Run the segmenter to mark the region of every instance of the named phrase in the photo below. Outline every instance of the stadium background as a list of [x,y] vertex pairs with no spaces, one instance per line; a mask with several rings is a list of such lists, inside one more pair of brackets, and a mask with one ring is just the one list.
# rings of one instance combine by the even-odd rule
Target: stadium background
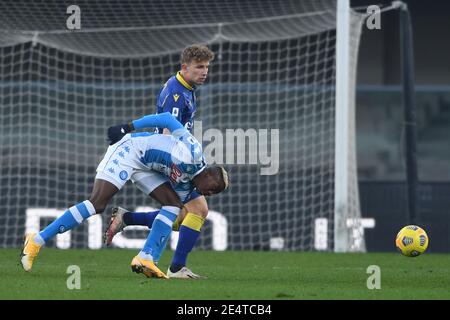
[[[399,226],[404,225],[407,220],[406,188],[405,184],[406,176],[402,126],[403,117],[398,19],[397,13],[391,12],[382,16],[382,30],[363,30],[359,55],[357,86],[357,140],[358,170],[362,216],[376,218],[377,227],[366,231],[368,250],[383,251],[391,250],[391,244],[386,235],[395,233]],[[450,196],[450,146],[448,138],[450,134],[450,78],[447,71],[450,67],[450,44],[440,40],[444,31],[450,28],[448,17],[450,10],[450,3],[443,1],[426,2],[414,1],[406,1],[411,14],[413,31],[416,90],[416,101],[418,122],[417,135],[417,159],[420,185],[418,195],[420,224],[432,233],[431,238],[433,243],[431,251],[450,252],[450,216],[449,212]],[[370,1],[358,1],[354,0],[351,6],[370,5]]]
[[[407,221],[404,155],[402,145],[402,115],[398,37],[398,26],[397,13],[393,12],[382,16],[382,30],[363,30],[359,56],[357,85],[357,144],[361,207],[362,216],[376,219],[376,228],[366,230],[366,242],[368,251],[394,251],[392,237]],[[445,14],[450,12],[450,4],[435,0],[432,5],[417,1],[406,1],[411,11],[414,33],[416,76],[416,96],[419,121],[418,134],[418,153],[419,175],[421,183],[419,195],[419,222],[429,233],[432,240],[431,252],[450,252],[450,220],[448,212],[450,205],[450,151],[448,139],[450,131],[450,80],[446,72],[449,68],[450,44],[442,40],[450,24]],[[28,166],[30,160],[20,162],[6,177],[2,169],[2,182],[0,189],[2,195],[8,194],[8,198],[1,196],[0,205],[17,204],[15,211],[22,212],[30,205],[40,206],[41,197],[40,180],[42,176],[51,176],[52,172]],[[98,158],[92,156],[92,167],[70,170],[71,163],[58,164],[71,174],[58,177],[58,189],[53,196],[53,202],[45,204],[56,208],[67,207],[68,199],[67,190],[70,190],[69,200],[74,200],[90,191],[79,187],[77,170],[94,172]],[[152,77],[153,86],[143,87],[149,99],[141,104],[147,106],[146,111],[153,110],[155,96],[160,86],[170,74],[176,71],[176,66],[170,66],[165,70],[154,70]],[[240,199],[249,204],[247,219],[252,220],[252,203],[258,202],[258,208],[269,213],[258,217],[258,221],[270,219],[271,198],[263,198],[247,189],[245,197]],[[127,91],[116,92],[110,88],[104,88],[104,95],[110,95],[110,105],[114,106],[116,96],[126,100]],[[250,229],[239,232],[241,239],[236,239],[235,243],[252,243],[252,237],[259,237]],[[264,239],[256,246],[235,246],[231,249],[268,249],[270,239]],[[85,242],[86,231],[83,227],[72,233],[79,243]],[[20,118],[21,114],[30,110],[19,109],[8,112],[8,119],[17,117],[23,121],[31,120]],[[211,231],[206,224],[203,237],[199,242],[200,247],[210,249],[210,243],[203,241]],[[19,226],[24,225],[23,215],[15,215],[7,222]],[[20,245],[16,238],[5,238],[0,242],[7,247]],[[126,188],[120,200],[122,206],[132,205],[126,201],[132,188]],[[122,121],[124,117],[141,115],[116,114],[117,118],[111,118],[111,124]],[[92,122],[92,129],[98,132],[99,138],[106,130]],[[21,198],[26,193],[30,200],[24,207],[20,207]],[[224,197],[227,202],[237,196],[232,189]],[[352,7],[372,3],[365,1],[352,1]],[[14,155],[14,150],[4,149],[2,157]],[[280,221],[279,228],[288,227],[290,219]],[[0,225],[0,234],[7,234],[8,225]],[[87,107],[94,113],[98,112],[93,101]],[[74,137],[60,137],[62,142],[77,138],[75,133]],[[73,92],[89,90],[85,87],[73,88]],[[265,184],[264,177],[256,181],[260,186]],[[29,80],[39,82],[35,72]],[[123,74],[109,75],[120,80]],[[214,68],[209,81],[214,84]],[[99,139],[91,144],[104,144],[103,140]],[[200,104],[209,102],[200,100],[203,92],[199,91]],[[288,193],[290,188],[288,183],[283,190]],[[243,174],[246,169],[240,168],[239,174]],[[268,183],[266,193],[271,191]],[[23,46],[16,50],[27,50]],[[77,71],[73,69],[75,81]],[[325,190],[333,186],[322,186]],[[17,179],[11,179],[11,172]],[[146,63],[154,63],[151,58]],[[59,155],[49,155],[57,159]],[[24,232],[20,227],[17,233]],[[299,207],[302,200],[297,199]],[[92,70],[94,79],[96,70]],[[30,91],[39,89],[30,87]],[[211,199],[211,208],[215,200]],[[231,213],[235,208],[229,207]],[[25,174],[27,178],[20,178]]]

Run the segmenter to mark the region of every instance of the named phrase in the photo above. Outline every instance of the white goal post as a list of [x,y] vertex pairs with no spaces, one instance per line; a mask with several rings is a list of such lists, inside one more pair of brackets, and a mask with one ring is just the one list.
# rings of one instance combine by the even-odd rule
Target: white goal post
[[350,118],[349,105],[351,92],[350,81],[350,49],[349,45],[350,41],[350,0],[338,0],[337,4],[336,31],[336,99],[335,142],[335,175],[334,188],[335,192],[334,219],[334,248],[335,252],[344,252],[348,250],[347,219],[347,212],[349,209],[349,174],[348,175],[349,164],[350,144],[348,144],[350,128]]

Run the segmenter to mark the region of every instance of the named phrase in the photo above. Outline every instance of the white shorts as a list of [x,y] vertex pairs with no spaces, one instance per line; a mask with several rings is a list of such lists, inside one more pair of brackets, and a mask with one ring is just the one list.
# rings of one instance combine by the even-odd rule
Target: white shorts
[[[115,185],[120,190],[125,184],[130,179],[136,186],[139,189],[147,195],[164,183],[169,181],[168,177],[161,173],[150,169],[139,160],[139,152],[135,149],[130,135],[126,135],[119,141],[113,145],[109,146],[106,153],[97,168],[97,173],[95,179],[105,180]],[[182,201],[186,200],[191,192],[188,190],[183,190],[176,187],[174,189]]]

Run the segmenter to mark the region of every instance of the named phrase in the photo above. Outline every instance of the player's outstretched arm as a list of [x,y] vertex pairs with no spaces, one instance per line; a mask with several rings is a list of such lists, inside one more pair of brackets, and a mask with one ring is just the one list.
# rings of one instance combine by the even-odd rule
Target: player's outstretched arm
[[143,129],[150,127],[161,127],[166,128],[173,132],[179,129],[184,129],[184,126],[173,116],[169,112],[165,112],[160,114],[148,115],[136,120],[132,121],[135,130]]
[[173,133],[177,130],[182,130],[182,134],[186,130],[180,122],[168,112],[158,114],[148,115],[141,118],[128,123],[115,126],[108,128],[108,139],[111,145],[119,141],[125,135],[135,130],[138,130],[150,127],[160,127],[167,128]]

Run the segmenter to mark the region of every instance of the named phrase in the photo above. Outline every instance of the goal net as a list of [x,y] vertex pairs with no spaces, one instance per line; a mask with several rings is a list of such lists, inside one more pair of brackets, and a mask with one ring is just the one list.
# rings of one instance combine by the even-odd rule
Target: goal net
[[[335,188],[335,156],[336,80],[336,2],[328,0],[282,1],[138,1],[128,5],[119,1],[77,1],[80,11],[81,30],[67,30],[66,20],[76,11],[66,11],[72,3],[65,1],[26,1],[9,0],[0,2],[0,107],[1,111],[0,142],[1,167],[0,202],[0,247],[20,247],[25,232],[41,229],[71,206],[86,199],[90,194],[97,165],[107,148],[106,130],[109,126],[154,113],[156,96],[164,82],[179,69],[179,55],[183,48],[194,43],[207,44],[216,53],[207,83],[197,89],[198,108],[193,132],[203,144],[207,162],[225,165],[230,174],[232,187],[226,192],[208,199],[210,212],[196,248],[220,250],[334,250]],[[348,149],[346,221],[345,232],[348,242],[347,251],[365,251],[360,219],[355,152],[354,101],[357,56],[362,19],[361,15],[350,11],[348,137],[338,147]],[[130,183],[116,196],[103,214],[92,217],[79,228],[58,236],[48,245],[63,248],[85,247],[97,249],[102,247],[101,236],[108,222],[110,209],[116,204],[140,212],[158,205]],[[136,248],[142,245],[148,229],[128,228],[113,242],[116,247]]]

